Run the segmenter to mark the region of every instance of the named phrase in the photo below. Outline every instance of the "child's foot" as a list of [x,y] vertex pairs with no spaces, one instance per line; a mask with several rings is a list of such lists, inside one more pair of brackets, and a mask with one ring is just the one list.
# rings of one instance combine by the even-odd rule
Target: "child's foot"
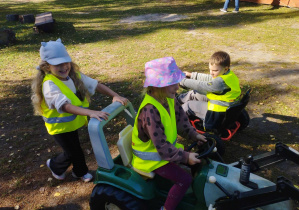
[[50,167],[50,163],[51,159],[48,159],[46,163],[47,167],[51,170],[53,177],[59,180],[64,180],[65,178],[65,173],[64,173],[60,175],[55,174],[51,169]]
[[235,13],[239,13],[239,11],[238,10],[234,10],[231,12]]
[[90,173],[86,173],[84,176],[80,177],[76,176],[73,171],[72,174],[73,177],[78,179],[79,178],[84,182],[90,182],[93,178],[93,177]]
[[221,12],[227,12],[227,10],[225,9],[220,9]]

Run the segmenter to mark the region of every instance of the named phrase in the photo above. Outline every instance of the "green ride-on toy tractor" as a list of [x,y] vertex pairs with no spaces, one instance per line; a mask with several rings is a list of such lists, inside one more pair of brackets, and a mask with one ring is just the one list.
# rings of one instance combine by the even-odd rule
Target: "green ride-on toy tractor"
[[[279,177],[276,184],[252,173],[249,171],[256,171],[269,164],[287,159],[299,164],[299,152],[280,143],[277,144],[275,151],[264,154],[258,157],[249,156],[235,163],[227,164],[217,162],[208,158],[209,154],[213,152],[215,145],[215,140],[208,138],[208,142],[198,150],[202,163],[192,167],[190,171],[193,176],[193,182],[176,209],[189,210],[228,209],[232,210],[241,209],[284,209],[282,210],[292,209],[292,200],[299,200],[299,190],[288,180],[283,177]],[[93,210],[97,209],[124,210],[152,210],[159,209],[164,203],[170,188],[172,187],[173,183],[153,173],[145,173],[132,167],[130,163],[132,156],[131,138],[132,128],[136,114],[130,102],[126,107],[116,102],[106,107],[103,111],[108,112],[110,115],[107,121],[99,121],[95,119],[91,119],[88,126],[89,133],[94,153],[99,167],[96,172],[95,181],[95,186],[92,192],[90,200],[90,208]],[[112,119],[121,113],[126,120],[127,125],[119,134],[119,139],[117,143],[120,154],[114,159],[112,159],[103,131],[103,127]]]

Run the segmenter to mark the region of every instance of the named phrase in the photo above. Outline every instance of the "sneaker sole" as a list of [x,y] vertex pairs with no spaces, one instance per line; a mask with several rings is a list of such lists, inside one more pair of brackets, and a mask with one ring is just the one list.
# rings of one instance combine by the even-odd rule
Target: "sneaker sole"
[[90,182],[93,178],[93,177],[86,179],[85,179],[82,177],[77,177],[72,171],[72,176],[76,179],[80,179],[84,182]]
[[50,159],[48,159],[46,163],[47,167],[49,168],[51,172],[53,177],[58,180],[64,180],[65,178],[65,174],[64,177],[59,176],[57,175],[51,170],[50,165]]

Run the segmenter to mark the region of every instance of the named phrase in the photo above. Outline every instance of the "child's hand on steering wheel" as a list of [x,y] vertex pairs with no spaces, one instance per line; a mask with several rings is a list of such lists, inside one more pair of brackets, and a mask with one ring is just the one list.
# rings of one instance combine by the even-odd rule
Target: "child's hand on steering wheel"
[[205,144],[203,143],[207,142],[206,137],[200,134],[199,133],[196,137],[196,140],[198,140],[197,144],[200,145]]
[[188,162],[189,165],[195,165],[193,164],[201,163],[201,161],[202,160],[198,159],[197,158],[199,154],[197,153],[189,153],[189,157]]

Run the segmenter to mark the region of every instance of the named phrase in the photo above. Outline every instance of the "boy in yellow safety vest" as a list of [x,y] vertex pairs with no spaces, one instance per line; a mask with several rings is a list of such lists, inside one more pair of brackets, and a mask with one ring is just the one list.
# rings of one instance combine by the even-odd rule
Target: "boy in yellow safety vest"
[[209,63],[210,74],[206,74],[194,72],[184,72],[187,78],[183,79],[180,83],[181,86],[192,90],[177,97],[187,115],[192,116],[190,115],[196,116],[204,121],[204,127],[208,130],[218,129],[223,121],[225,114],[227,108],[237,102],[241,93],[238,77],[230,70],[230,57],[228,53],[221,51],[217,51],[211,57]]

